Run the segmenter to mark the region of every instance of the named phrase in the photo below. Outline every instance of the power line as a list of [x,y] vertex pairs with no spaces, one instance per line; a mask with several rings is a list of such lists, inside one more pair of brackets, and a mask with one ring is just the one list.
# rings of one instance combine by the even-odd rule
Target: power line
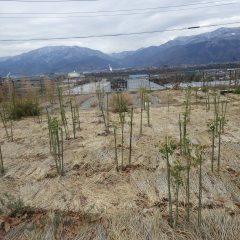
[[156,12],[157,7],[156,9],[155,7],[155,11],[149,11],[133,13],[119,13],[115,14],[99,15],[82,15],[58,16],[51,17],[47,16],[22,16],[7,16],[1,17],[1,12],[0,14],[0,18],[3,19],[10,19],[8,18],[15,19],[27,19],[32,18],[30,19],[37,18],[52,19],[75,18],[79,18],[106,17],[128,16],[135,15],[140,15],[152,13],[165,13],[170,12],[191,10],[207,8],[213,7],[217,7],[235,4],[238,4],[236,3],[226,3],[224,4],[213,5],[194,7],[190,8],[174,9],[158,11]]
[[37,0],[33,1],[29,0],[0,0],[0,2],[12,2],[27,3],[53,3],[57,2],[55,3],[64,2],[91,2],[100,1],[98,0]]
[[0,39],[0,42],[21,42],[38,41],[42,41],[61,40],[82,39],[95,38],[113,37],[124,36],[136,35],[149,34],[161,33],[166,32],[179,31],[196,29],[203,28],[213,27],[230,25],[235,24],[240,24],[240,20],[235,22],[224,23],[218,24],[213,24],[198,26],[187,27],[170,29],[166,29],[149,31],[136,32],[124,33],[107,34],[99,35],[74,36],[70,37],[62,37],[44,38],[40,38],[20,39]]
[[[221,0],[217,1],[210,1],[198,3],[187,4],[175,5],[162,6],[143,8],[135,8],[127,9],[109,10],[90,11],[78,12],[61,12],[57,13],[51,12],[45,13],[47,12],[40,13],[42,12],[33,12],[29,13],[23,12],[19,13],[15,12],[4,13],[0,13],[1,14],[8,15],[6,14],[25,15],[32,15],[37,14],[48,15],[52,14],[56,15],[75,14],[86,14],[105,13],[110,13],[123,12],[142,11],[148,10],[163,9],[173,8],[184,7],[200,5],[209,4],[213,4],[226,3],[226,0]],[[232,3],[238,3],[235,1],[233,2],[229,2]],[[1,0],[0,1],[1,3]]]
[[151,11],[132,13],[119,13],[115,14],[99,15],[80,15],[60,16],[51,16],[53,17],[45,16],[33,16],[35,17],[29,16],[20,17],[18,16],[6,16],[2,17],[0,12],[0,19],[34,19],[38,18],[51,19],[55,19],[74,18],[86,18],[105,17],[110,17],[125,16],[142,15],[152,13],[160,13],[175,12],[191,10],[207,8],[224,6],[233,4],[237,4],[235,3],[224,3],[226,4],[222,4],[207,6],[194,7],[190,8],[174,9],[158,11],[156,12],[157,7],[156,9],[155,7],[155,11]]

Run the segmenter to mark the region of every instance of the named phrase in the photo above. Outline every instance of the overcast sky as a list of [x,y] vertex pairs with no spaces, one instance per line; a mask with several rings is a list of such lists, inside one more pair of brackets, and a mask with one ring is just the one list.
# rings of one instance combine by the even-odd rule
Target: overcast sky
[[[109,11],[117,10],[143,8],[155,8],[160,7],[193,4],[199,3],[199,5],[151,10],[137,11],[127,13],[143,13],[143,14],[108,16],[93,16],[97,14],[84,14],[92,17],[74,17],[74,15],[59,15],[43,15],[20,15],[22,17],[31,17],[29,18],[13,18],[18,15],[0,15],[0,39],[42,38],[79,36],[84,35],[94,35],[148,31],[203,25],[240,21],[239,8],[240,10],[240,0],[215,1],[207,0],[198,1],[194,0],[133,0],[98,0],[100,1],[84,2],[44,3],[0,2],[0,13],[23,13],[42,12],[47,13],[52,12],[56,13],[71,12]],[[0,57],[5,56],[16,55],[34,49],[45,46],[62,45],[74,45],[92,48],[108,53],[128,50],[132,50],[153,45],[159,45],[178,36],[191,35],[213,30],[217,27],[192,30],[177,31],[152,34],[147,34],[135,36],[129,36],[98,38],[71,40],[20,42],[0,42]],[[210,6],[233,2],[233,4],[212,7]],[[117,13],[97,13],[100,15],[115,14]],[[240,26],[239,24],[228,26],[229,27]],[[84,15],[82,14],[74,14],[75,16]],[[207,2],[213,2],[208,4],[202,4]],[[5,18],[11,16],[12,18]]]

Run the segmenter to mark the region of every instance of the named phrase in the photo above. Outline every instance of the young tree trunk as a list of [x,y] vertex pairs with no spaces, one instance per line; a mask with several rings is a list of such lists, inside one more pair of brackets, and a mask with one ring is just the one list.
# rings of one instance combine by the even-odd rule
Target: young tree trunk
[[189,223],[190,219],[190,158],[191,157],[187,156],[187,173],[186,188],[186,219]]
[[148,123],[149,128],[150,126],[150,101],[148,98],[147,105],[147,113]]
[[61,167],[59,163],[59,143],[58,139],[59,141],[58,134],[58,129],[53,129],[53,152],[56,165],[58,175],[59,173],[60,175],[60,171]]
[[201,222],[202,214],[201,215],[202,209],[202,155],[200,155],[199,170],[199,187],[198,202],[198,224],[199,228],[201,226]]
[[58,90],[58,94],[60,109],[62,124],[63,124],[66,137],[66,139],[69,139],[69,135],[68,126],[67,119],[65,114],[64,105],[63,107],[62,91],[61,87],[59,85]]
[[169,95],[169,90],[167,93],[167,99],[168,109],[168,113],[169,111],[170,106],[168,105],[170,105],[169,100],[170,102]]
[[141,107],[141,111],[140,122],[140,137],[142,134],[142,122],[143,118],[142,120],[143,111],[143,107]]
[[109,121],[110,123],[109,114],[109,95],[107,92],[106,97],[107,102],[106,105],[107,105],[106,107],[107,109],[106,108],[107,114],[107,131],[109,134]]
[[102,105],[102,103],[100,107],[101,113],[103,118],[104,124],[106,131],[108,131],[108,129],[105,115],[104,110]]
[[175,229],[177,227],[178,223],[179,209],[178,211],[179,205],[179,185],[177,182],[176,189],[176,206],[175,221]]
[[183,138],[184,152],[185,156],[187,153],[187,113],[184,114],[183,130]]
[[1,146],[0,144],[0,171],[1,175],[3,175],[5,171],[4,166],[2,153]]
[[168,194],[169,210],[169,223],[172,228],[173,226],[173,218],[172,203],[171,192],[171,188],[170,171],[169,155],[168,150],[168,139],[166,136],[166,144],[165,142],[166,148],[166,153],[167,169],[167,176],[168,190]]
[[13,122],[14,121],[10,120],[10,131],[11,135],[10,133],[11,137],[9,138],[11,138],[11,142],[13,142]]
[[133,108],[132,106],[131,113],[130,128],[130,136],[129,151],[129,167],[131,165],[131,161],[132,149],[132,139],[133,125]]
[[221,126],[222,124],[220,120],[220,123],[218,135],[218,160],[217,158],[218,165],[218,169],[217,169],[219,173],[220,169],[220,161],[221,147]]
[[62,128],[60,128],[60,132],[61,142],[61,176],[64,176],[64,166],[63,151],[63,133]]
[[213,173],[214,163],[214,156],[215,142],[215,127],[213,127],[212,132],[212,149],[211,164],[211,170]]
[[114,127],[114,137],[115,151],[115,155],[116,169],[118,173],[119,171],[118,160],[117,145],[117,140],[116,127]]
[[122,139],[121,137],[121,148],[122,152],[121,150],[122,156],[121,154],[122,160],[122,169],[123,171],[124,159],[124,123],[122,123],[121,130],[122,137],[121,135]]
[[72,101],[70,101],[70,107],[71,111],[72,121],[73,128],[74,140],[76,137],[76,133],[75,118],[75,111],[72,104]]
[[180,142],[179,140],[180,144],[180,152],[182,155],[182,128],[181,117],[179,113],[179,131],[180,137],[179,135],[180,140],[179,138]]
[[76,107],[77,113],[77,117],[78,129],[81,130],[80,121],[79,107],[78,106]]

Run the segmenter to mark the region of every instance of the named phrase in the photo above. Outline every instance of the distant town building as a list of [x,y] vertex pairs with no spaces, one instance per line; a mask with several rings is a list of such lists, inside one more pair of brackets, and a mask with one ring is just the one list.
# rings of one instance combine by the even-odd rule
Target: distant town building
[[68,73],[67,76],[67,80],[71,83],[79,83],[85,79],[85,75],[77,72],[75,71]]
[[80,78],[81,76],[81,74],[75,71],[68,73],[68,78],[72,79],[75,78]]
[[110,82],[111,86],[111,90],[116,91],[123,91],[127,89],[128,85],[128,84],[127,80],[123,79],[112,79]]

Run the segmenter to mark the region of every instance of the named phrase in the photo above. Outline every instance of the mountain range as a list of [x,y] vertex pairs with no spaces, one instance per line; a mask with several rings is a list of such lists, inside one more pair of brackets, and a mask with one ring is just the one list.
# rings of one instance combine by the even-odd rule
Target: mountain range
[[179,37],[159,46],[153,46],[133,51],[128,51],[117,53],[107,54],[97,50],[75,46],[63,46],[45,47],[28,52],[17,56],[0,58],[0,75],[4,76],[11,72],[12,75],[34,75],[50,73],[66,73],[74,70],[79,71],[102,70],[107,69],[109,64],[114,68],[157,67],[165,65],[177,66],[182,65],[212,64],[217,63],[235,62],[240,61],[240,28],[220,28],[215,31],[187,37]]

